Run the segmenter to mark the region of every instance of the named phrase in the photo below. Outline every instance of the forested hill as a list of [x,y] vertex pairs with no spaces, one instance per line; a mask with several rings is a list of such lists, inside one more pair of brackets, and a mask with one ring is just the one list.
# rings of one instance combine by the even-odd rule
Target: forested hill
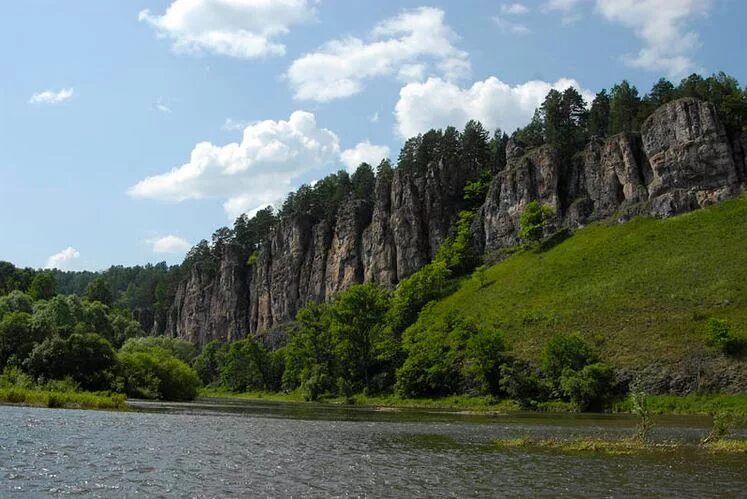
[[[390,289],[432,260],[445,243],[460,240],[475,250],[475,257],[464,265],[463,272],[479,263],[480,256],[519,244],[519,216],[530,201],[538,201],[554,213],[546,232],[612,216],[624,220],[640,213],[665,217],[734,195],[744,182],[747,96],[735,80],[723,74],[705,78],[694,74],[676,85],[661,79],[644,95],[626,81],[600,93],[588,104],[576,90],[551,91],[529,125],[509,135],[499,129],[490,134],[479,122],[469,122],[462,131],[450,127],[414,137],[405,142],[395,165],[386,160],[375,167],[363,163],[353,175],[340,171],[290,194],[280,210],[264,209],[251,218],[240,216],[232,228],[223,227],[192,249],[181,266],[114,267],[102,273],[53,271],[55,292],[87,295],[133,311],[146,333],[178,336],[203,345],[212,339],[233,340],[289,322],[306,303],[326,301],[355,283],[371,282]],[[0,294],[17,289],[35,294],[33,282],[38,272],[0,263]]]

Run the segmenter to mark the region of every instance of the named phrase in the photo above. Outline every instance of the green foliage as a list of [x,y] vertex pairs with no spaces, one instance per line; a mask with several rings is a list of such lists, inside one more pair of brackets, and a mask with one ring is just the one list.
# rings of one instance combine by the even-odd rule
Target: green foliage
[[279,384],[273,377],[274,372],[269,354],[266,349],[250,337],[242,340],[231,343],[220,358],[220,380],[221,386],[236,392],[256,390],[272,390]]
[[710,346],[728,355],[739,354],[744,348],[744,341],[738,338],[733,335],[728,321],[714,318],[710,318],[706,325],[706,343]]
[[204,346],[200,354],[194,360],[192,365],[205,386],[218,385],[220,380],[220,375],[221,367],[224,363],[224,356],[228,347],[224,344],[217,340],[212,340]]
[[0,322],[0,367],[7,365],[17,365],[27,358],[33,348],[34,344],[42,339],[42,333],[33,323],[31,315],[25,312],[10,312],[4,316]]
[[560,388],[562,393],[582,411],[594,410],[599,411],[608,408],[612,401],[613,395],[614,373],[611,367],[602,363],[596,363],[585,366],[577,371],[570,369],[564,370],[560,378]]
[[[317,385],[321,382],[331,383],[338,369],[331,332],[331,313],[327,304],[310,303],[298,312],[296,319],[298,326],[285,350],[285,368],[282,378],[282,387],[287,390],[292,390],[300,386],[313,376]],[[331,384],[320,388],[321,392],[333,389]]]
[[541,356],[541,366],[542,370],[545,374],[556,386],[560,384],[561,377],[568,374],[568,370],[578,372],[582,370],[588,365],[597,362],[598,356],[592,347],[577,333],[571,334],[556,334],[547,342]]
[[366,163],[362,163],[356,170],[351,177],[352,189],[356,198],[365,200],[369,200],[373,199],[375,184],[375,176],[372,166]]
[[403,347],[407,356],[401,368],[397,370],[396,391],[404,397],[443,396],[470,389],[485,394],[497,394],[499,390],[501,365],[507,361],[503,337],[496,331],[480,329],[474,320],[466,318],[458,314],[457,313],[423,328],[413,327],[407,330],[403,338]]
[[531,201],[526,206],[520,217],[520,228],[519,237],[523,240],[534,243],[541,239],[548,224],[554,214],[553,210],[549,206],[543,205],[536,201]]
[[588,123],[588,132],[590,136],[606,137],[610,128],[610,98],[605,89],[596,94],[590,109]]
[[499,385],[502,392],[511,399],[515,401],[523,408],[535,408],[538,402],[549,398],[546,384],[544,382],[532,368],[531,364],[517,360],[500,365],[500,378]]
[[146,337],[141,337],[131,338],[124,342],[120,350],[123,353],[132,353],[144,351],[150,351],[154,348],[159,348],[165,350],[178,359],[186,364],[191,364],[197,355],[197,348],[190,342],[180,339],[161,336],[150,336]]
[[433,262],[443,262],[451,273],[456,276],[464,274],[473,269],[478,262],[479,258],[474,248],[471,233],[471,226],[475,213],[468,211],[461,211],[456,226],[456,232],[455,236],[447,239],[439,248]]
[[30,297],[21,291],[15,290],[4,296],[0,296],[0,319],[2,319],[6,314],[14,312],[24,312],[30,314],[33,312],[32,301]]
[[33,300],[45,300],[53,297],[56,293],[56,281],[53,272],[42,272],[35,275],[28,290],[28,293]]
[[620,84],[613,86],[610,93],[610,134],[613,135],[622,132],[631,132],[637,130],[639,126],[638,115],[641,102],[637,88],[624,79]]
[[91,301],[97,301],[106,305],[111,305],[113,299],[111,290],[106,279],[102,277],[100,277],[90,282],[86,289],[86,298]]
[[641,442],[646,442],[650,432],[654,425],[652,418],[652,412],[649,406],[649,402],[648,397],[644,390],[639,387],[637,382],[631,388],[629,396],[632,412],[639,417],[639,421],[637,425],[634,438]]
[[401,334],[407,327],[415,322],[421,309],[429,302],[442,297],[447,293],[451,272],[443,260],[437,260],[425,266],[399,283],[393,294],[391,305],[387,320],[395,334]]
[[372,284],[354,286],[337,296],[330,308],[331,318],[330,326],[333,340],[335,355],[339,364],[341,376],[350,382],[356,390],[364,389],[374,392],[382,390],[387,383],[375,383],[376,378],[380,373],[385,373],[397,356],[397,351],[391,331],[384,324],[384,319],[389,307],[389,297],[387,291]]
[[513,138],[520,144],[529,147],[536,147],[544,144],[544,124],[540,109],[536,109],[532,119],[526,127],[519,129],[513,134]]
[[186,364],[175,357],[169,352],[159,347],[152,347],[148,349],[130,352],[122,352],[118,355],[122,388],[128,396],[139,398],[159,399],[177,401],[194,399],[201,384],[196,372]]
[[117,364],[115,352],[110,343],[99,335],[92,333],[81,334],[75,333],[66,338],[55,335],[36,345],[25,363],[25,367],[32,376],[39,378],[60,380],[69,376],[85,390],[107,390],[111,385],[113,371]]

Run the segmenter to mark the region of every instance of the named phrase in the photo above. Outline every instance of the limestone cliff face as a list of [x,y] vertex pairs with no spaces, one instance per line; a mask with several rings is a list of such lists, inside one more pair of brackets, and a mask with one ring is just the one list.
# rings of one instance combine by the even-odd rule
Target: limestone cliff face
[[[396,170],[389,176],[378,176],[372,200],[349,198],[340,207],[334,221],[305,219],[283,220],[249,266],[239,251],[228,244],[223,250],[216,270],[209,272],[192,267],[180,285],[166,324],[167,333],[201,344],[213,339],[233,340],[251,334],[261,334],[275,325],[291,320],[306,302],[330,300],[336,293],[356,283],[373,282],[390,288],[431,260],[450,232],[461,208],[465,183],[478,175],[474,167],[437,160],[422,173]],[[594,138],[566,165],[550,145],[528,150],[511,141],[507,148],[507,168],[495,175],[472,227],[476,246],[484,252],[518,244],[519,217],[528,202],[536,200],[553,208],[556,216],[548,230],[577,227],[594,220],[616,216],[621,222],[637,214],[665,217],[703,206],[736,194],[747,179],[747,135],[728,137],[712,105],[692,99],[679,99],[660,108],[644,123],[640,134],[621,134],[604,139]]]
[[237,247],[225,244],[221,249],[215,266],[193,266],[178,287],[173,304],[169,312],[165,331],[197,344],[204,344],[214,339],[225,341],[232,341],[245,337],[248,332],[248,324],[249,304],[247,299],[251,276],[247,269],[245,259]]
[[[604,139],[593,138],[565,171],[570,178],[560,179],[561,166],[548,145],[525,152],[520,148],[510,146],[507,168],[493,179],[490,189],[473,227],[478,243],[483,250],[488,251],[515,244],[518,237],[518,217],[528,202],[538,201],[553,208],[557,219],[547,230],[553,230],[558,227],[577,227],[594,220],[616,215],[622,221],[639,214],[667,217],[710,204],[734,195],[744,182],[744,147],[729,139],[712,105],[693,99],[680,99],[663,106],[645,121],[640,134],[620,134]],[[565,182],[566,189],[561,191],[559,182]],[[568,199],[560,199],[562,191]]]

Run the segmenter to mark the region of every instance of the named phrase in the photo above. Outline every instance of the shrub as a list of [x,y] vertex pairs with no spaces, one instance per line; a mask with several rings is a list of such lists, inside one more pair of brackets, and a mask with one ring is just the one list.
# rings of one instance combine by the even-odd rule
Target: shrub
[[732,333],[730,325],[726,320],[722,320],[710,318],[706,326],[706,341],[708,345],[715,348],[728,355],[739,354],[744,348],[744,341],[739,338],[735,337]]
[[197,348],[190,342],[180,339],[163,336],[149,336],[147,337],[140,337],[127,339],[120,350],[121,352],[132,353],[139,351],[149,351],[153,348],[160,348],[172,354],[172,355],[186,364],[191,364],[197,355]]
[[614,383],[614,374],[612,368],[602,362],[584,366],[580,371],[566,369],[560,379],[560,386],[562,393],[582,411],[594,410],[598,411],[606,409],[612,401],[613,396],[612,387]]
[[423,307],[430,301],[443,297],[447,292],[449,279],[451,272],[444,261],[434,261],[400,282],[393,294],[390,309],[387,315],[387,320],[395,334],[400,334],[409,326],[414,323]]
[[130,397],[170,400],[191,400],[195,398],[200,384],[200,380],[195,371],[182,361],[173,356],[170,352],[158,347],[151,347],[150,349],[130,352],[120,352],[119,358],[123,389]]
[[531,201],[526,206],[520,217],[520,230],[519,237],[523,240],[530,242],[534,242],[539,241],[542,237],[546,227],[553,214],[553,210],[549,206],[543,205],[536,201]]
[[515,361],[501,365],[499,384],[502,392],[515,401],[523,408],[533,408],[540,402],[547,399],[547,388],[543,382],[529,364],[519,361]]
[[584,367],[597,361],[597,355],[589,344],[577,333],[571,334],[561,334],[553,336],[546,345],[541,356],[541,367],[551,383],[557,388],[559,385],[561,377],[566,370],[577,371],[581,371]]
[[193,360],[193,367],[205,386],[210,385],[218,384],[220,380],[220,370],[223,363],[223,357],[229,347],[217,340],[213,340],[204,346],[201,353]]
[[25,364],[30,374],[38,378],[60,380],[70,376],[84,390],[105,390],[110,388],[114,369],[117,363],[116,355],[110,343],[98,334],[90,333],[81,334],[76,333],[64,339],[56,335],[45,340],[34,348]]

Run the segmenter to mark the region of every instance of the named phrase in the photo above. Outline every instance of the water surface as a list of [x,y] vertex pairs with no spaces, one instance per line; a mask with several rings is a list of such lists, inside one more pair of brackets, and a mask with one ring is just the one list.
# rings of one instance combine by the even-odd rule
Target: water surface
[[[111,412],[0,407],[0,497],[73,495],[92,496],[178,496],[219,497],[228,495],[299,496],[549,496],[625,497],[646,495],[680,497],[747,496],[747,456],[711,455],[693,450],[668,455],[610,456],[519,449],[501,450],[491,444],[497,439],[521,436],[627,435],[636,421],[624,416],[566,416],[520,415],[491,417],[461,415],[430,411],[384,411],[338,408],[308,404],[235,401],[210,401],[188,404],[133,403],[139,411]],[[708,421],[703,418],[673,417],[658,420],[657,437],[695,442],[707,432]]]

